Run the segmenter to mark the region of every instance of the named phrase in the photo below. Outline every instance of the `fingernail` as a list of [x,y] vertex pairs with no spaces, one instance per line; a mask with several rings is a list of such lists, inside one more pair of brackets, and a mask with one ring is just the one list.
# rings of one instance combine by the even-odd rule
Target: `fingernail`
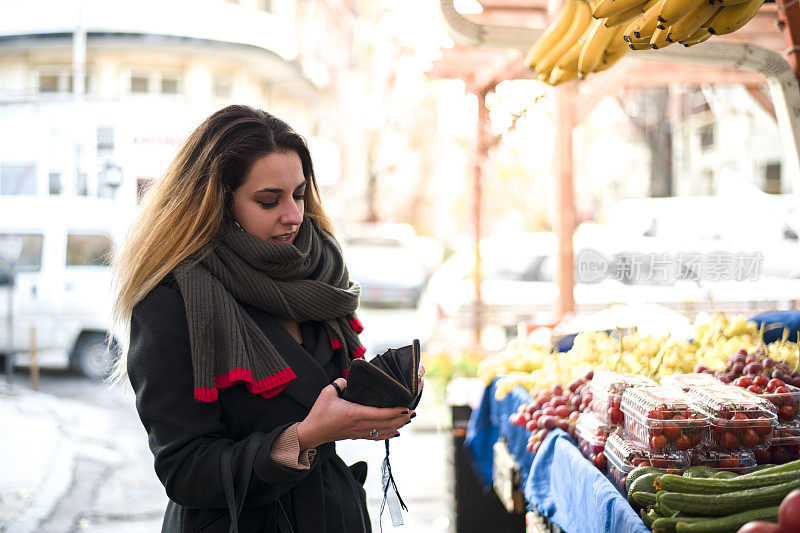
[[412,419],[416,417],[417,416],[416,413],[413,413],[410,418]]
[[400,414],[403,415],[407,415],[409,412],[406,410],[405,410]]
[[409,421],[408,421],[403,425],[408,425],[410,423],[410,419]]
[[391,437],[392,438],[400,436],[400,434],[398,431],[396,434]]

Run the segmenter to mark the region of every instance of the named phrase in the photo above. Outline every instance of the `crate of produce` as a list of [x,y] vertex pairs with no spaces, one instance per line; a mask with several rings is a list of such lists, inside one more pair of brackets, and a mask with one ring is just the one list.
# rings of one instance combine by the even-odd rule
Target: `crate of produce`
[[588,411],[580,414],[577,420],[575,431],[578,446],[583,455],[593,463],[600,470],[605,471],[607,464],[604,452],[605,444],[608,437],[619,428],[608,424],[600,420],[594,413]]
[[709,426],[709,417],[692,402],[687,400],[687,394],[678,388],[660,387],[647,387],[645,388],[632,388],[625,391],[622,397],[621,409],[624,414],[624,425],[626,432],[634,437],[639,443],[649,447],[652,451],[673,450],[686,451],[699,448],[707,437]]
[[773,429],[777,424],[776,408],[772,403],[738,387],[725,385],[716,387],[692,388],[685,394],[709,417],[710,427],[705,445],[714,450],[732,451],[742,448],[754,450],[768,448],[771,442]]
[[770,447],[765,450],[757,450],[756,459],[759,464],[781,464],[800,459],[800,422],[795,421],[790,423],[781,423],[774,428],[772,441]]
[[761,375],[753,377],[742,376],[733,381],[732,385],[745,389],[768,400],[775,406],[779,423],[785,423],[799,420],[800,412],[800,388],[795,387],[779,379],[770,379],[766,376]]
[[590,387],[592,394],[591,410],[603,421],[611,424],[620,426],[624,424],[624,416],[621,410],[622,394],[626,389],[636,387],[652,387],[659,386],[656,382],[644,376],[635,374],[604,371],[596,371]]
[[686,392],[693,386],[699,388],[707,386],[717,386],[725,384],[711,374],[703,373],[687,373],[685,374],[675,374],[663,376],[659,382],[662,386],[680,389]]
[[710,449],[704,446],[697,449],[689,451],[689,455],[691,466],[707,466],[719,470],[724,470],[734,472],[741,475],[746,473],[757,464],[753,450],[740,449],[729,452]]
[[604,452],[608,463],[608,474],[612,481],[619,490],[624,493],[627,476],[632,469],[639,466],[651,466],[665,470],[667,473],[682,474],[684,470],[690,466],[688,453],[683,451],[664,451],[656,452],[634,441],[631,436],[623,432],[610,435],[606,441]]

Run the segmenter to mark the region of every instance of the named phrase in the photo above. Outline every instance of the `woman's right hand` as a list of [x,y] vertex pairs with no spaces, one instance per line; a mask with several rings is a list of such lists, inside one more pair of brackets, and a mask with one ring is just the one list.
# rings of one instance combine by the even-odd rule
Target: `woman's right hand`
[[[397,430],[405,425],[411,418],[414,413],[405,407],[387,408],[379,408],[364,406],[347,401],[339,397],[336,389],[332,384],[322,390],[306,418],[297,425],[297,432],[301,450],[314,448],[324,443],[347,439],[384,440],[399,435]],[[342,391],[348,385],[345,379],[339,378],[334,382]],[[377,430],[377,435],[371,434],[372,430]]]

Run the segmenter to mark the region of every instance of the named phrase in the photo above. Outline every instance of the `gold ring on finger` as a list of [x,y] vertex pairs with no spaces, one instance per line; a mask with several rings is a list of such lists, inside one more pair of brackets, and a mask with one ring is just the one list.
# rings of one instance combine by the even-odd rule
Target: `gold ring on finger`
[[377,437],[378,437],[378,431],[377,429],[373,429],[369,431],[369,436],[374,438]]

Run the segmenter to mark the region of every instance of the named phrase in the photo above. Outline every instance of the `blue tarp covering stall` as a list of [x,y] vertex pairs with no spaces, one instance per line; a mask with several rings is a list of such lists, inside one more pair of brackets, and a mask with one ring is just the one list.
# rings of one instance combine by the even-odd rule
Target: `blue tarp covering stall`
[[473,468],[487,490],[491,488],[493,457],[493,446],[499,437],[505,438],[508,449],[520,465],[523,491],[528,504],[568,533],[620,532],[645,533],[649,531],[624,498],[604,475],[585,459],[566,433],[557,429],[549,433],[535,456],[524,449],[530,433],[522,427],[510,425],[508,417],[516,411],[519,405],[530,400],[529,394],[521,387],[517,387],[501,401],[495,400],[495,383],[485,389],[483,397],[470,419],[465,445],[473,462]]

